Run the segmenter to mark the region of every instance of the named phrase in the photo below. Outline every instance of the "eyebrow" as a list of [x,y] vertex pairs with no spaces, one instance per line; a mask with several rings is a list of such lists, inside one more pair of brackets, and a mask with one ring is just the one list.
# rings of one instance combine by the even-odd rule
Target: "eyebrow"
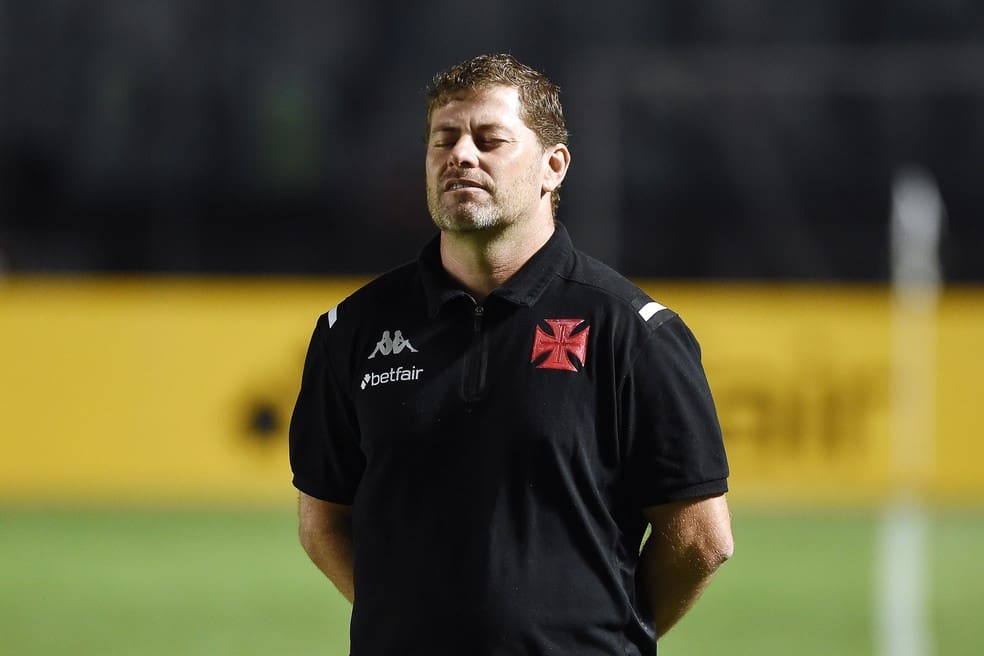
[[[509,129],[502,123],[493,122],[478,125],[476,131],[487,131],[500,130],[511,133]],[[454,132],[460,131],[460,128],[452,125],[440,125],[435,127],[431,130],[431,134]]]

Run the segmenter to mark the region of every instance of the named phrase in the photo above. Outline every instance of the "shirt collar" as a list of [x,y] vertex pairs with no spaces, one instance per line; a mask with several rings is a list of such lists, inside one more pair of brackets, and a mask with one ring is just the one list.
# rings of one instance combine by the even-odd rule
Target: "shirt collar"
[[[554,276],[564,268],[574,250],[572,242],[564,225],[557,222],[553,233],[548,241],[503,285],[493,291],[490,295],[518,305],[532,306],[539,299]],[[418,265],[427,301],[428,316],[432,318],[436,316],[445,303],[455,298],[470,297],[444,270],[440,256],[440,235],[436,235],[422,250],[418,259]]]

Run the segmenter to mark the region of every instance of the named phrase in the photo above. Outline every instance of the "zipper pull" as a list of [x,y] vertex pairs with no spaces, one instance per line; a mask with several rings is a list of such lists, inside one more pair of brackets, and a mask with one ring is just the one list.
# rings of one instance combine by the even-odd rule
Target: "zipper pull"
[[473,311],[474,321],[474,331],[479,332],[481,328],[481,324],[484,313],[484,308],[481,304],[476,304]]

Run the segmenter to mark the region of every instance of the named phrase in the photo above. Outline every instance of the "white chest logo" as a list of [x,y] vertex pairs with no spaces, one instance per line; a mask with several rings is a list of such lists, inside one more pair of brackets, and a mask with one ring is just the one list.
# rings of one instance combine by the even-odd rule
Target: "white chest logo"
[[412,346],[410,341],[403,336],[401,330],[395,330],[391,338],[390,331],[383,331],[381,338],[377,343],[373,352],[369,355],[367,359],[373,359],[378,354],[385,356],[393,354],[399,354],[406,350],[417,354],[417,349]]

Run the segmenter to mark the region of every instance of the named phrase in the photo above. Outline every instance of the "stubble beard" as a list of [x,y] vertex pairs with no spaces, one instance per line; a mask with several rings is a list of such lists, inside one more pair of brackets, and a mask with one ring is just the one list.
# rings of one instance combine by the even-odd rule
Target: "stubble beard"
[[458,203],[451,207],[445,206],[441,201],[441,192],[432,192],[428,196],[428,205],[430,214],[435,225],[443,232],[474,232],[493,229],[498,227],[504,223],[504,216],[494,196],[483,202],[470,201]]
[[[487,197],[463,202],[459,202],[449,207],[442,203],[442,187],[432,187],[428,184],[427,195],[429,213],[434,223],[443,232],[455,232],[459,233],[476,232],[498,229],[522,220],[525,215],[533,211],[533,205],[527,207],[522,200],[523,193],[511,188],[502,192],[496,187],[492,187],[487,190]],[[527,180],[532,184],[537,169],[535,163],[529,170]]]

